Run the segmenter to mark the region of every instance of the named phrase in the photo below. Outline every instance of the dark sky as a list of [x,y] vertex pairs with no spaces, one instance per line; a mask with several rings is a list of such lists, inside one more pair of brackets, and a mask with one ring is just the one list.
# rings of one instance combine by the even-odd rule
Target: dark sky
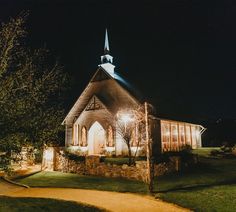
[[100,57],[103,53],[104,39],[104,32],[106,27],[108,28],[111,52],[117,72],[121,74],[147,95],[147,99],[155,103],[159,116],[189,120],[195,120],[199,122],[207,119],[230,118],[236,118],[236,5],[229,0],[219,1],[191,1],[187,0],[175,1],[168,0],[142,1],[132,1],[90,0],[78,1],[66,0],[62,1],[38,0],[0,0],[0,21],[7,21],[9,17],[13,17],[23,10],[29,10],[30,14],[28,19],[27,28],[29,32],[29,45],[36,48],[45,45],[55,56],[60,58],[61,63],[65,66],[65,70],[74,77],[73,89],[68,100],[68,105],[71,106],[84,88],[100,63]]

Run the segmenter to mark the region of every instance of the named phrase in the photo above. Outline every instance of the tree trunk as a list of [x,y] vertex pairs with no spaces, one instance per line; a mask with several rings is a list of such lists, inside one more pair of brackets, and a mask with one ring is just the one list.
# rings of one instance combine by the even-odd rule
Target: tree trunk
[[133,160],[133,163],[135,163],[135,159],[137,154],[137,151],[139,146],[140,140],[138,140],[137,146],[135,152]]
[[132,160],[131,149],[130,144],[126,145],[128,146],[128,154],[129,160],[128,165],[130,166],[132,164]]
[[43,146],[42,151],[40,154],[41,154],[41,171],[43,171],[44,161],[45,163],[44,158],[44,148]]

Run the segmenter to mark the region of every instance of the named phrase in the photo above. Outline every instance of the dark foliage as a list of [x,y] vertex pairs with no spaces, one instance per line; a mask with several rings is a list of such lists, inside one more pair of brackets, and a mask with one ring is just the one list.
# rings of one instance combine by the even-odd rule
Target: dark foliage
[[78,162],[85,162],[85,156],[83,156],[71,153],[66,151],[64,154],[64,158],[65,157],[70,160],[72,160]]
[[185,147],[184,145],[180,151],[170,151],[162,153],[159,157],[154,158],[154,163],[156,163],[169,162],[171,157],[176,156],[181,158],[181,162],[183,163],[187,163],[191,161],[193,161],[194,154],[192,153],[192,149],[190,145],[185,145]]
[[22,14],[6,23],[2,23],[0,30],[0,153],[4,153],[1,158],[1,166],[7,168],[13,158],[12,157],[20,152],[22,147],[31,146],[35,148],[42,148],[44,144],[49,144],[59,145],[63,139],[60,133],[64,130],[61,125],[64,116],[63,101],[67,78],[63,71],[62,67],[49,52],[46,48],[35,49],[31,49],[25,43],[27,34],[25,25],[27,14]]
[[210,153],[210,155],[215,157],[218,158],[227,158],[231,159],[232,158],[236,158],[236,155],[234,154],[233,153],[234,145],[232,148],[231,144],[225,143],[224,144],[224,145],[220,147],[220,150],[212,150]]

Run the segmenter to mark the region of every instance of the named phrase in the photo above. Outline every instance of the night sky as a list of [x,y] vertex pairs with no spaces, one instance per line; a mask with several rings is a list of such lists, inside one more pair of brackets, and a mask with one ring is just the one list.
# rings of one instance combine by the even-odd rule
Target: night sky
[[156,105],[158,116],[189,121],[201,122],[210,119],[224,119],[229,118],[236,119],[236,5],[229,0],[221,1],[191,1],[187,0],[175,1],[147,1],[114,1],[108,0],[94,1],[90,0],[82,1],[66,0],[62,1],[36,0],[0,0],[0,21],[7,21],[9,17],[14,17],[23,10],[29,10],[30,14],[27,21],[28,39],[28,44],[33,47],[40,47],[45,45],[61,62],[65,66],[65,70],[75,79],[71,84],[73,88],[68,96],[67,111],[72,106],[83,90],[96,70],[103,52],[105,27],[107,27],[109,35],[111,54],[114,58],[115,70],[146,95],[148,101]]

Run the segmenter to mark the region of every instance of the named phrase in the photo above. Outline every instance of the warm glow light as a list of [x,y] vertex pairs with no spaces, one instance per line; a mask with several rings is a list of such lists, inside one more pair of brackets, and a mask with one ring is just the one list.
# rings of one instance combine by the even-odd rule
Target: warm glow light
[[118,112],[117,116],[119,120],[119,121],[124,123],[125,130],[126,132],[127,126],[130,122],[136,121],[135,120],[134,115],[131,113],[129,113],[125,111],[123,112]]
[[175,130],[172,134],[172,136],[178,136],[178,132],[176,131]]
[[120,116],[120,120],[125,123],[131,122],[135,120],[134,119],[131,115],[132,114],[121,114]]
[[164,136],[170,136],[170,132],[166,132],[165,131]]
[[198,130],[195,131],[195,135],[198,139],[200,135],[200,131]]
[[53,158],[53,149],[50,148],[50,149],[45,150],[45,157],[46,161],[51,161]]

